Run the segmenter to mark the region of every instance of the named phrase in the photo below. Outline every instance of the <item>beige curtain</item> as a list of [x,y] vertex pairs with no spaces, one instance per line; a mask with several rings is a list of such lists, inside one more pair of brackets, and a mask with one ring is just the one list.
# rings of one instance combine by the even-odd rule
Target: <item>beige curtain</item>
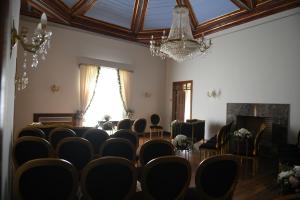
[[131,95],[131,91],[132,85],[131,87],[132,81],[132,72],[127,71],[125,70],[119,69],[120,86],[120,90],[122,99],[123,100],[124,108],[126,112],[129,110],[130,110]]
[[88,108],[93,97],[97,82],[97,81],[99,74],[100,67],[95,65],[87,65],[83,64],[81,65],[80,66],[80,109],[83,115],[84,115]]

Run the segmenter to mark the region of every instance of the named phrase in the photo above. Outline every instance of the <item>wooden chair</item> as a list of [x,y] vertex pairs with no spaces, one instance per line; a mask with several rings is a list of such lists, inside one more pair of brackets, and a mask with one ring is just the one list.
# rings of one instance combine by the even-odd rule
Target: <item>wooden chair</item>
[[25,127],[27,128],[23,128],[20,132],[19,131],[18,138],[25,136],[31,136],[40,137],[46,139],[46,135],[45,134],[41,129],[33,127]]
[[136,136],[143,136],[143,144],[145,140],[145,132],[144,132],[146,128],[147,124],[147,120],[143,118],[138,118],[140,119],[135,120],[133,124],[133,128],[132,126],[134,132],[138,135]]
[[43,159],[37,159],[27,162],[20,167],[16,172],[14,183],[14,193],[18,200],[74,200],[78,187],[78,176],[77,172],[75,168],[72,164],[67,161],[59,159],[53,158],[45,158]]
[[106,131],[99,129],[94,128],[86,131],[82,136],[84,138],[88,140],[93,146],[94,152],[94,156],[98,155],[99,154],[99,150],[102,145],[109,137],[108,133]]
[[210,154],[217,155],[221,154],[223,153],[223,149],[225,142],[225,135],[229,125],[224,125],[226,126],[221,127],[218,133],[213,137],[206,142],[202,144],[199,146],[200,156],[200,161],[202,158],[202,151],[204,151],[204,159],[210,156],[212,155]]
[[14,143],[12,152],[14,165],[16,169],[21,165],[26,162],[34,159],[43,158],[48,158],[53,156],[53,150],[51,144],[46,140],[42,138],[33,136],[23,136],[19,138],[18,138],[15,143]]
[[140,164],[142,167],[146,165],[152,159],[164,156],[170,156],[175,154],[174,148],[173,144],[168,141],[161,139],[155,139],[148,141],[141,146],[140,152],[139,156]]
[[87,140],[83,138],[77,137],[69,137],[62,139],[58,144],[56,149],[56,153],[59,158],[64,159],[72,163],[76,168],[79,172],[83,169],[88,162],[92,160],[94,156],[92,144]]
[[260,144],[261,138],[266,128],[266,126],[265,124],[261,124],[259,131],[256,134],[254,140],[253,147],[253,151],[250,151],[249,154],[242,155],[238,155],[241,159],[241,161],[249,159],[252,160],[252,174],[255,175],[259,167],[258,155],[259,155],[260,148]]
[[185,159],[181,157],[173,156],[163,156],[152,160],[146,164],[143,171],[142,178],[141,186],[143,192],[136,193],[136,199],[150,199],[177,200],[183,198],[188,187],[190,182],[191,174],[191,167],[189,162]]
[[189,188],[187,193],[185,197],[186,200],[200,199],[211,200],[223,200],[231,199],[235,188],[237,184],[238,180],[239,172],[239,162],[237,162],[236,157],[232,155],[227,155],[223,154],[225,155],[220,155],[211,157],[202,161],[199,165],[196,171],[195,179],[195,183],[196,187],[194,188]]
[[130,200],[135,193],[137,180],[137,175],[134,167],[132,163],[128,160],[123,158],[117,157],[111,157],[109,156],[96,159],[92,161],[84,168],[81,179],[81,186],[84,197],[84,199],[94,200],[105,199],[116,199]]
[[151,123],[150,128],[150,141],[152,137],[152,133],[156,132],[157,133],[162,137],[163,137],[163,127],[159,125],[160,119],[159,115],[157,114],[152,114],[150,118]]
[[120,120],[117,124],[117,130],[121,130],[122,129],[127,130],[131,130],[132,124],[131,120],[129,119],[122,119],[124,120]]
[[129,140],[133,145],[136,151],[136,149],[137,149],[139,145],[139,141],[138,137],[136,133],[128,130],[122,129],[117,131],[112,135],[111,134],[111,138],[121,138]]
[[136,152],[135,148],[131,142],[129,140],[121,138],[112,138],[107,140],[106,140],[100,149],[100,155],[101,157],[106,156],[113,156],[125,158],[133,162],[135,162]]
[[49,134],[49,141],[52,145],[55,150],[57,145],[62,139],[63,139],[67,137],[75,137],[76,135],[76,133],[72,130],[68,128],[56,128],[52,130]]

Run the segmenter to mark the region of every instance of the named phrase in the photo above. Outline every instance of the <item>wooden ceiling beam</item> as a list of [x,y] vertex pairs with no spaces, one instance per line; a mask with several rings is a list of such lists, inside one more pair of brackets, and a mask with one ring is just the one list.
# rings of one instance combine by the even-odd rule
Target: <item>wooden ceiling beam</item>
[[73,6],[72,11],[72,15],[84,15],[88,10],[92,8],[97,1],[98,0],[81,0],[79,1]]
[[27,3],[34,8],[52,16],[63,23],[64,24],[69,24],[70,18],[70,17],[67,11],[66,10],[62,10],[54,1],[48,0],[32,1],[34,0],[27,0]]
[[189,0],[184,0],[185,7],[186,5],[189,10],[189,14],[191,22],[193,29],[194,31],[198,25],[198,21],[195,14],[193,9],[191,5]]
[[248,11],[252,10],[252,9],[248,4],[246,0],[230,0],[241,9],[244,9]]
[[139,8],[140,4],[140,0],[135,0],[135,3],[132,17],[131,24],[131,28],[132,32],[136,32],[138,22],[140,18],[140,14],[142,13],[138,12],[141,10]]
[[143,30],[145,18],[148,4],[148,0],[143,0],[141,15],[141,17],[137,25],[136,25],[137,27],[135,32],[137,32],[137,33],[141,31],[142,30]]
[[116,37],[137,42],[136,37],[132,32],[131,30],[115,25],[104,22],[103,22],[96,20],[83,16],[73,16],[71,23],[72,26],[75,27],[94,32],[104,34],[109,36]]
[[266,3],[256,5],[256,9],[251,12],[250,12],[243,10],[237,11],[221,17],[209,21],[198,26],[197,29],[196,33],[194,35],[195,38],[199,37],[204,33],[205,35],[224,30],[225,29],[245,23],[251,21],[264,17],[280,12],[300,6],[300,0],[278,0],[276,1],[269,1]]

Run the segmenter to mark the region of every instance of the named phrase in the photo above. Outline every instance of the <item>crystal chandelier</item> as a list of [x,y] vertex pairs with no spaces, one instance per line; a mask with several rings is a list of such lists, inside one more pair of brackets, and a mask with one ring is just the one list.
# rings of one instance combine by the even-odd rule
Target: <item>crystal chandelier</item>
[[47,53],[48,48],[50,48],[50,41],[52,33],[51,31],[46,31],[47,21],[47,17],[45,13],[43,13],[41,17],[41,19],[36,28],[31,39],[31,42],[27,37],[28,29],[24,27],[22,27],[20,36],[17,32],[17,31],[13,24],[13,26],[11,34],[12,35],[11,42],[11,52],[12,50],[18,40],[22,46],[24,50],[24,58],[22,66],[22,71],[21,76],[16,76],[16,86],[18,91],[22,90],[26,88],[29,82],[27,70],[28,56],[28,52],[33,55],[32,56],[32,61],[31,66],[34,70],[35,69],[39,66],[38,65],[40,59],[45,60]]
[[198,55],[205,53],[210,47],[212,43],[210,39],[207,41],[204,37],[204,33],[199,39],[194,39],[193,37],[189,20],[189,12],[188,8],[180,4],[175,7],[173,11],[173,18],[171,28],[168,37],[165,36],[165,31],[163,31],[163,36],[161,37],[161,41],[155,41],[153,35],[151,36],[150,45],[150,51],[152,56],[158,56],[164,59],[167,57],[173,58],[176,61],[180,62],[192,57]]

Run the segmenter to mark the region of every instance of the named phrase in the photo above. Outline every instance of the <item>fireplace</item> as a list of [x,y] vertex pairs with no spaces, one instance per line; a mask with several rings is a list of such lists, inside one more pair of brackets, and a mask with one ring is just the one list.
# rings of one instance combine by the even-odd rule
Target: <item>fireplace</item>
[[283,145],[287,143],[287,138],[289,119],[289,104],[264,104],[242,103],[227,103],[227,114],[226,119],[227,123],[233,121],[235,129],[245,128],[254,133],[258,131],[261,124],[263,123],[266,125],[266,129],[261,139],[261,153],[264,155],[269,155],[276,156],[278,148],[278,146]]

